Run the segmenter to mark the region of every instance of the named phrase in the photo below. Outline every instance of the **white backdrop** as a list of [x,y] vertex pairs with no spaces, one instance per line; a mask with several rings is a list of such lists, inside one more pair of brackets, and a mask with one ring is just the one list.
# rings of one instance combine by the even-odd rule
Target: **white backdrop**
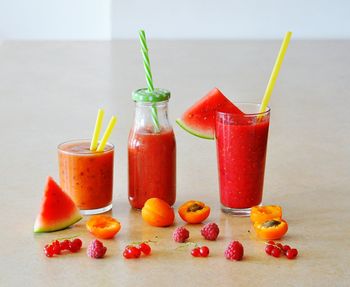
[[110,39],[111,35],[111,5],[110,0],[0,0],[0,39],[97,39]]
[[253,38],[282,38],[285,31],[290,30],[294,32],[293,38],[350,38],[350,1],[343,0],[218,0],[83,0],[0,0],[0,39],[89,39],[136,38],[139,27],[146,29],[150,37],[159,38]]

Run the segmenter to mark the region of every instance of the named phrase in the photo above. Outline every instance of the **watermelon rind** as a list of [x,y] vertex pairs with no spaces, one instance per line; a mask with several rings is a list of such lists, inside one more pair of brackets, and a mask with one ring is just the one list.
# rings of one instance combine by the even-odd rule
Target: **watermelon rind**
[[185,124],[183,120],[178,118],[176,121],[177,124],[183,129],[189,133],[200,138],[210,140],[214,140],[214,135],[212,134],[202,132],[194,129]]
[[55,222],[55,224],[49,225],[45,224],[39,214],[37,218],[34,225],[34,233],[52,232],[64,229],[76,223],[82,219],[83,218],[81,214],[80,214],[78,210],[75,210],[77,211],[68,218],[59,222]]

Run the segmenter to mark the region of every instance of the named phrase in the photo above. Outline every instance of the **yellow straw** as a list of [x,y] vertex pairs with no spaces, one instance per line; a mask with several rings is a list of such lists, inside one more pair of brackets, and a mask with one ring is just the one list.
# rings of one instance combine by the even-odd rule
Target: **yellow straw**
[[98,140],[102,125],[102,123],[104,115],[104,110],[99,108],[98,113],[96,120],[95,126],[91,143],[90,148],[91,151],[95,151],[98,145]]
[[98,147],[96,151],[99,152],[103,151],[107,142],[109,137],[110,137],[112,131],[117,121],[116,117],[114,116],[112,116],[112,118],[110,120],[106,130]]
[[278,55],[274,66],[263,98],[260,108],[260,113],[265,112],[266,109],[268,105],[272,92],[274,88],[277,77],[283,61],[286,51],[292,35],[292,32],[287,32],[285,36]]

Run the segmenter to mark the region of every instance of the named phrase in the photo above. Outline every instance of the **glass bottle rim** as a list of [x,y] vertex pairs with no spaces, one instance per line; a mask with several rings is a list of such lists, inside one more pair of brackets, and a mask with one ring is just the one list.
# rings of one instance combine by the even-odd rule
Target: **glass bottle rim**
[[171,94],[169,90],[159,88],[155,88],[153,91],[149,91],[148,88],[142,88],[136,90],[132,92],[132,99],[136,102],[144,102],[155,103],[164,101],[168,101],[170,98]]

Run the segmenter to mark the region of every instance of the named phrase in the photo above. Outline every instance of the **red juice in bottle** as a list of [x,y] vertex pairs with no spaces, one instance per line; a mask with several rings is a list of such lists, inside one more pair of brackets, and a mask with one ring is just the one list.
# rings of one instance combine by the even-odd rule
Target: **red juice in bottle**
[[131,130],[128,150],[129,172],[129,200],[132,206],[136,208],[142,208],[146,200],[153,197],[161,198],[173,206],[176,196],[176,145],[173,131],[171,130],[163,130],[158,134]]
[[[128,171],[129,191],[128,193],[130,205],[134,208],[142,208],[147,199],[155,197],[165,200],[168,204],[173,205],[176,199],[176,143],[173,130],[168,120],[167,109],[170,92],[162,89],[156,89],[155,92],[158,97],[154,97],[153,94],[145,89],[140,89],[133,92],[133,98],[136,103],[134,125],[130,131],[128,143]],[[156,119],[154,113],[155,109],[157,114]]]

